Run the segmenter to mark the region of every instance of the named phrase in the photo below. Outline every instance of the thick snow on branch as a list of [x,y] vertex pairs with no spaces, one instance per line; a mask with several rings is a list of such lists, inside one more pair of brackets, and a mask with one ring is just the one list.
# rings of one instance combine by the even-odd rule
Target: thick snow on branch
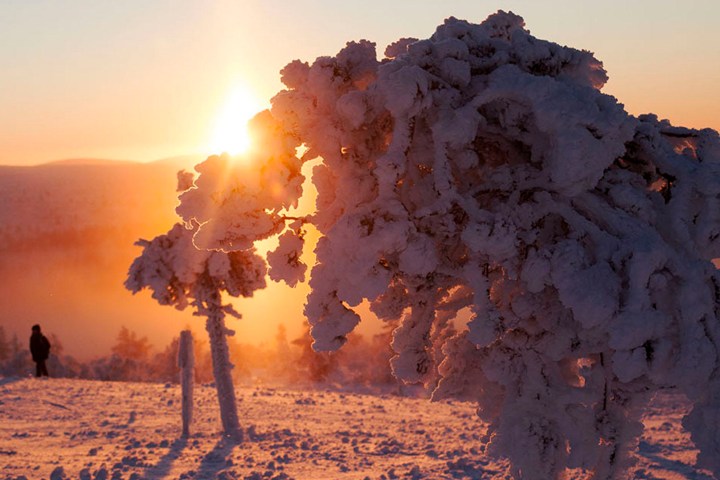
[[278,246],[274,251],[268,252],[267,259],[271,267],[269,273],[270,278],[276,281],[284,280],[291,287],[305,280],[305,274],[307,267],[300,259],[304,244],[304,234],[298,225],[298,229],[289,229],[279,236],[279,242]]
[[[261,119],[270,128],[252,166],[230,166],[228,157],[212,157],[198,167],[197,186],[181,196],[183,219],[201,223],[195,242],[206,247],[240,249],[285,229],[281,210],[298,201],[303,161],[322,157],[312,176],[318,191],[317,210],[309,219],[322,233],[310,279],[311,292],[306,308],[317,350],[338,349],[361,318],[351,309],[366,299],[382,319],[402,319],[393,336],[395,374],[402,379],[436,385],[433,396],[476,400],[482,417],[490,423],[490,451],[510,458],[517,478],[557,479],[567,467],[592,469],[596,479],[624,478],[642,428],[639,416],[650,395],[659,388],[678,387],[696,406],[685,422],[702,452],[698,461],[720,474],[720,435],[713,426],[719,413],[720,276],[710,260],[720,256],[720,140],[716,131],[678,128],[651,115],[634,118],[613,98],[600,91],[608,76],[593,54],[533,38],[521,18],[501,11],[478,25],[450,18],[427,40],[401,40],[387,49],[388,57],[378,61],[372,42],[350,43],[334,57],[321,57],[311,64],[294,61],[281,72],[286,89],[274,97],[272,111]],[[286,233],[274,256],[280,264],[299,257],[299,240]],[[466,331],[453,334],[449,322],[466,305],[474,313]],[[302,142],[309,149],[300,160],[293,151]]]
[[244,250],[252,247],[254,241],[280,233],[284,227],[283,211],[296,205],[302,193],[303,177],[300,172],[302,162],[294,154],[299,143],[294,136],[285,132],[266,110],[258,115],[250,123],[250,131],[262,151],[252,152],[248,159],[236,159],[227,154],[210,157],[195,168],[200,175],[195,181],[195,185],[180,195],[181,204],[177,208],[177,213],[189,224],[198,225],[193,242],[200,248],[232,250]]
[[252,250],[236,252],[228,252],[200,250],[193,245],[193,231],[177,223],[168,233],[157,237],[151,241],[141,240],[136,244],[143,247],[142,255],[137,258],[131,266],[125,286],[135,294],[146,287],[151,290],[153,298],[163,305],[170,305],[182,310],[192,304],[198,315],[206,315],[215,308],[222,308],[225,312],[240,317],[229,305],[221,305],[220,292],[226,291],[229,295],[251,297],[254,291],[265,287],[266,262]]

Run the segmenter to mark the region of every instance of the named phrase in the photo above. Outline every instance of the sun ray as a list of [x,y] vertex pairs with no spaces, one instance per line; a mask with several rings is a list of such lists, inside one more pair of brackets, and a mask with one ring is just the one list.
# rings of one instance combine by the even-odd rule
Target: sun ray
[[247,152],[251,145],[252,141],[247,128],[247,122],[258,112],[263,109],[260,101],[250,93],[249,89],[243,86],[237,86],[232,91],[217,115],[209,145],[210,151],[216,154],[226,152],[233,156]]

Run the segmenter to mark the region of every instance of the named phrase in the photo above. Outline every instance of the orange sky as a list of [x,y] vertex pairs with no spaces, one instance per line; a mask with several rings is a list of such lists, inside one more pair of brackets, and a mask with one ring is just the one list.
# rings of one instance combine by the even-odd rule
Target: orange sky
[[[716,0],[648,0],[592,2],[562,1],[410,0],[349,2],[312,1],[212,0],[125,0],[111,3],[92,0],[7,0],[0,3],[0,165],[31,165],[63,158],[107,158],[145,161],[185,154],[213,154],[214,127],[239,89],[251,97],[249,109],[261,109],[281,87],[279,70],[292,59],[314,60],[317,56],[335,54],[347,41],[365,38],[377,42],[379,52],[399,37],[427,38],[444,18],[452,15],[479,23],[500,7],[522,15],[530,31],[538,37],[594,52],[611,75],[604,92],[617,96],[631,114],[654,112],[680,126],[720,128],[720,27],[720,3]],[[306,290],[273,286],[238,304],[246,319],[234,325],[243,337],[270,338],[279,323],[299,324]],[[170,309],[157,307],[172,322],[179,323]],[[277,311],[277,296],[282,296],[283,311]],[[114,338],[116,320],[107,334]],[[139,330],[139,334],[153,336],[153,332]],[[143,305],[151,303],[145,291]]]
[[552,0],[546,2],[469,0],[445,2],[418,0],[343,2],[311,0],[266,2],[259,0],[197,2],[188,0],[125,0],[121,2],[22,0],[0,2],[0,164],[34,164],[61,158],[94,157],[147,160],[192,153],[210,154],[214,123],[238,85],[243,85],[262,107],[281,86],[278,71],[292,59],[314,60],[317,56],[336,53],[346,41],[364,38],[377,42],[380,53],[387,44],[402,36],[428,37],[447,15],[479,22],[500,7],[523,15],[531,32],[538,37],[596,52],[611,75],[605,91],[618,97],[634,115],[651,111],[680,125],[720,129],[720,28],[720,3],[715,0],[652,0],[585,2]]
[[[147,289],[134,296],[123,285],[130,265],[142,250],[133,244],[139,238],[151,238],[167,231],[178,219],[173,211],[177,202],[175,172],[186,165],[181,162],[159,162],[148,164],[125,162],[99,162],[95,165],[79,164],[54,164],[31,167],[0,167],[0,237],[0,324],[9,338],[16,334],[24,345],[32,324],[39,323],[47,334],[55,336],[56,349],[82,360],[108,355],[121,327],[126,327],[141,337],[147,337],[157,350],[163,350],[187,325],[199,335],[195,338],[205,339],[205,319],[192,315],[192,307],[182,311],[156,303]],[[303,311],[308,285],[302,283],[295,288],[268,280],[266,287],[247,299],[230,299],[244,318],[226,318],[227,325],[237,332],[237,342],[247,344],[272,344],[280,325],[284,325],[289,340],[297,339],[305,333]],[[380,324],[365,308],[365,320],[359,330],[363,334],[377,332]],[[315,262],[312,251],[317,237],[310,231],[303,259],[309,266]],[[311,190],[300,202],[299,211],[308,212],[316,202]],[[261,250],[275,249],[278,240],[272,239],[259,244]],[[306,177],[316,162],[310,162],[303,167]]]

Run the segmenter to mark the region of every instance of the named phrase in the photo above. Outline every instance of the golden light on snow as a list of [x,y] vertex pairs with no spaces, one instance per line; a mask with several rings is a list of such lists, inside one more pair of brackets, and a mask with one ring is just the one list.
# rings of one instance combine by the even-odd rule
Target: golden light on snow
[[251,145],[251,138],[248,131],[247,122],[258,112],[263,109],[260,101],[252,95],[248,89],[242,86],[237,86],[230,94],[217,115],[209,145],[211,153],[216,154],[226,152],[232,155],[244,154]]

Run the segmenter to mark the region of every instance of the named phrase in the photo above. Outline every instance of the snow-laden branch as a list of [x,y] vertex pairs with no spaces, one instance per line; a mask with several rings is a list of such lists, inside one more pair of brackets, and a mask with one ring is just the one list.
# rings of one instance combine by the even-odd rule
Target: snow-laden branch
[[[337,349],[361,319],[352,309],[366,299],[382,319],[402,319],[393,336],[395,375],[434,386],[433,398],[455,397],[478,401],[480,415],[489,422],[490,452],[510,458],[517,478],[557,479],[567,467],[591,469],[597,479],[624,478],[642,429],[640,416],[649,396],[660,388],[677,387],[696,405],[685,422],[702,453],[698,461],[720,475],[720,436],[706,420],[720,418],[718,370],[720,275],[709,260],[720,256],[720,141],[716,131],[678,128],[651,115],[632,117],[615,98],[600,91],[608,76],[592,54],[532,37],[516,14],[499,12],[478,25],[450,18],[427,40],[404,39],[392,45],[380,61],[370,41],[351,42],[334,57],[321,57],[311,64],[294,60],[281,72],[286,88],[273,99],[273,107],[252,122],[263,139],[249,164],[231,164],[228,157],[212,157],[197,167],[196,186],[182,195],[178,211],[186,221],[200,223],[194,241],[202,247],[244,251],[256,241],[285,231],[277,251],[270,255],[272,277],[295,282],[303,278],[305,267],[297,262],[304,244],[297,225],[286,227],[283,212],[301,197],[302,162],[321,157],[312,177],[318,192],[316,212],[306,219],[321,232],[306,310],[317,350]],[[454,332],[449,322],[468,304],[473,315],[466,331]],[[301,143],[308,149],[300,159],[295,152]]]

